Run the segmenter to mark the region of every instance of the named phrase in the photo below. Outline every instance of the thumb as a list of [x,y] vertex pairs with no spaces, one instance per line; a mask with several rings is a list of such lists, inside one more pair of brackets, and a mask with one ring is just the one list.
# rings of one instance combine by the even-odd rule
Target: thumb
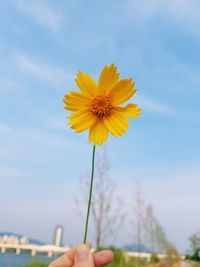
[[90,246],[88,246],[84,244],[78,246],[76,251],[74,267],[95,267],[94,265],[93,256],[91,251],[89,247]]

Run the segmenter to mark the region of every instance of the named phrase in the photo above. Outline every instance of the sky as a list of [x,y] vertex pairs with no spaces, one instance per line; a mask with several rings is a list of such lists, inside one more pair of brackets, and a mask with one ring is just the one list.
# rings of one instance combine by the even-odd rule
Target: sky
[[[144,192],[145,200],[153,206],[156,215],[171,242],[183,253],[188,247],[188,236],[200,230],[200,169],[199,165],[200,157],[200,106],[200,56],[199,52],[200,42],[200,18],[199,14],[200,4],[199,0],[112,0],[108,1],[72,0],[65,1],[41,0],[2,0],[0,4],[0,176],[1,183],[0,204],[0,231],[13,231],[48,242],[52,242],[54,226],[61,223],[65,229],[64,239],[66,244],[74,244],[82,241],[83,229],[73,200],[79,193],[79,178],[81,174],[90,171],[92,147],[87,140],[88,133],[76,134],[67,126],[67,113],[63,108],[62,97],[72,89],[77,89],[74,79],[79,70],[88,73],[97,80],[103,66],[115,63],[122,77],[132,77],[136,83],[137,93],[132,100],[143,109],[142,115],[137,119],[133,120],[125,136],[116,139],[110,136],[106,145],[97,149],[99,154],[105,146],[112,166],[110,174],[118,185],[117,191],[124,200],[128,209],[133,198],[131,189],[138,181]],[[131,229],[127,223],[120,231],[117,241],[119,245],[131,243],[130,234]]]

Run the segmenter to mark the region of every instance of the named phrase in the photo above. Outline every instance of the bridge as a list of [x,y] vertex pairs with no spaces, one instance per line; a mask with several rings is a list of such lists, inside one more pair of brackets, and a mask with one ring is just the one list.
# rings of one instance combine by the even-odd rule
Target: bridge
[[[7,249],[7,251],[13,250],[17,253],[15,254],[19,254],[26,251],[30,252],[31,255],[34,256],[38,253],[44,253],[48,255],[48,257],[51,257],[56,254],[62,254],[68,251],[71,248],[68,246],[62,247],[51,245],[40,245],[28,244],[24,245],[18,244],[8,244],[0,243],[0,251],[3,253],[5,253]],[[124,254],[125,258],[133,257],[146,259],[148,261],[150,260],[152,253],[136,252],[125,251]],[[156,254],[158,258],[162,259],[166,257],[166,255],[164,254]],[[184,256],[180,256],[180,258],[184,260],[185,257]]]
[[67,246],[65,247],[60,247],[52,245],[40,245],[28,244],[24,245],[18,244],[8,244],[0,243],[0,250],[3,254],[4,253],[7,251],[15,251],[17,255],[23,252],[30,252],[31,255],[34,256],[38,253],[44,253],[48,255],[48,257],[52,257],[55,254],[62,254],[69,250],[71,248]]

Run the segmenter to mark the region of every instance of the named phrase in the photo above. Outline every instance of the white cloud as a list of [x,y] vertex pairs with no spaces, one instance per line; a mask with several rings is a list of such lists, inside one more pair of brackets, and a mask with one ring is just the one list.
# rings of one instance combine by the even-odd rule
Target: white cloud
[[[132,13],[132,16],[128,17],[138,21],[146,21],[153,17],[157,12],[158,8],[159,10],[159,5],[160,1],[158,0],[150,0],[148,1],[144,0],[138,1],[128,0],[126,4],[123,3],[125,13],[127,10],[127,15],[131,15]],[[134,11],[134,15],[133,17],[133,13]]]
[[6,124],[0,123],[0,133],[2,134],[6,134],[11,132],[11,127],[10,126]]
[[31,58],[20,52],[16,52],[16,58],[17,64],[20,68],[21,70],[26,72],[38,78],[47,82],[55,88],[59,88],[59,85],[64,84],[68,84],[73,81],[73,76],[70,74],[64,71],[64,69],[59,68],[42,63],[37,62]]
[[139,106],[140,106],[145,110],[149,111],[166,115],[174,115],[174,111],[165,105],[152,99],[148,97],[141,96],[137,96],[137,102]]
[[195,110],[188,109],[188,110],[185,114],[185,110],[184,107],[179,107],[175,109],[174,108],[160,102],[159,102],[156,100],[143,95],[144,96],[139,95],[135,97],[136,101],[135,101],[141,108],[142,106],[142,113],[150,112],[155,113],[173,118],[174,119],[186,121],[188,121],[199,124],[200,120],[198,114],[199,114],[199,110]]
[[12,1],[18,11],[22,12],[34,21],[42,26],[47,28],[48,29],[53,31],[57,31],[60,29],[61,23],[61,15],[55,12],[50,6],[47,1],[41,0],[37,1],[33,0],[34,1],[18,0],[14,0]]
[[7,168],[2,169],[1,167],[0,174],[1,179],[10,178],[19,178],[26,177],[27,175],[27,174],[24,170]]
[[173,19],[174,21],[178,23],[180,28],[182,28],[183,31],[193,35],[200,36],[199,27],[200,19],[199,12],[200,6],[200,2],[197,0],[170,0],[171,1],[166,1],[165,0],[168,13]]
[[[61,129],[61,122],[55,117],[50,118],[46,121],[44,116],[41,121],[44,127],[39,127],[35,127],[28,125],[19,127],[6,124],[0,124],[0,132],[1,136],[0,145],[0,159],[23,161],[21,162],[31,162],[40,160],[45,162],[50,153],[54,154],[58,154],[60,156],[67,151],[71,151],[71,155],[85,152],[87,148],[87,142],[83,143],[77,137],[75,141],[72,136],[67,135],[64,127],[67,123],[63,117],[63,126]],[[62,129],[62,131],[56,131]],[[49,126],[47,128],[44,126]]]
[[173,22],[174,26],[182,30],[188,34],[196,36],[200,36],[199,28],[200,18],[199,14],[200,4],[199,0],[162,0],[164,1],[156,0],[143,0],[137,1],[129,0],[125,5],[123,1],[122,9],[126,14],[126,18],[142,23],[146,23],[157,15],[165,17],[165,16]]
[[52,115],[48,114],[50,115],[42,115],[39,117],[43,120],[47,127],[50,127],[52,130],[61,131],[59,130],[66,131],[66,126],[67,120],[65,120],[61,117],[55,116],[56,115]]
[[18,82],[14,81],[7,80],[1,79],[0,80],[1,83],[0,88],[0,92],[4,93],[11,92],[17,90],[21,89],[20,88],[20,84]]

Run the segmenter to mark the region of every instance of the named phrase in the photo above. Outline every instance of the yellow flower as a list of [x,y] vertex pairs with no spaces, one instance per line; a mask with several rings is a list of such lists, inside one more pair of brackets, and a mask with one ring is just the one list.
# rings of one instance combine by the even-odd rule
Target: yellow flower
[[81,92],[70,91],[70,93],[64,96],[65,109],[73,112],[69,117],[69,125],[78,133],[82,132],[89,129],[89,141],[99,145],[106,141],[110,132],[114,137],[121,136],[125,133],[129,124],[128,118],[134,118],[138,117],[142,110],[135,104],[129,104],[124,107],[119,106],[135,94],[136,90],[134,87],[135,83],[130,79],[123,79],[119,80],[119,73],[117,73],[117,68],[113,63],[112,65],[104,67],[101,73],[97,84],[90,75],[79,72],[75,80]]

